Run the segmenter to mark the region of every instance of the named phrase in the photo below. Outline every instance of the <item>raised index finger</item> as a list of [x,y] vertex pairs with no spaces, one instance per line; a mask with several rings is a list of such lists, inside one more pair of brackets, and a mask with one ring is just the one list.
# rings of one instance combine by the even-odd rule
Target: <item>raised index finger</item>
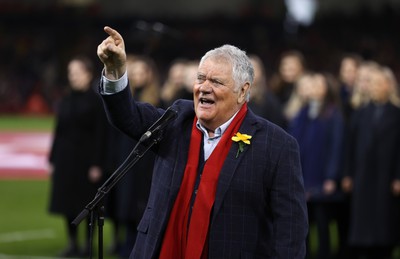
[[121,41],[122,43],[123,39],[121,35],[115,30],[108,26],[106,26],[105,25],[104,30],[109,36],[111,36],[116,43],[118,45]]

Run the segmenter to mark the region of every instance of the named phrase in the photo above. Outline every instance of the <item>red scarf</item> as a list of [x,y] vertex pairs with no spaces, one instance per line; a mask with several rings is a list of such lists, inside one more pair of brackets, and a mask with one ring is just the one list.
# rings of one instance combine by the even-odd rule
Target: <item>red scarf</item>
[[222,136],[218,144],[206,162],[203,170],[200,183],[192,211],[189,228],[188,225],[188,219],[190,203],[197,175],[200,151],[200,146],[202,142],[202,132],[196,127],[197,117],[194,119],[191,136],[188,158],[181,186],[170,216],[164,237],[159,259],[194,259],[207,258],[208,251],[206,241],[208,234],[211,211],[214,203],[219,175],[226,157],[230,149],[232,142],[231,138],[238,130],[244,118],[247,111],[247,104],[245,103],[240,110]]

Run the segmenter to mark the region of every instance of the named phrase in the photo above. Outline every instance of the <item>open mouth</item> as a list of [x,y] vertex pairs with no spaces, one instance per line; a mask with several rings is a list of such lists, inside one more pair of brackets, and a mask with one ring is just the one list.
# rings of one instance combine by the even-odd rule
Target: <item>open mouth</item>
[[215,103],[213,100],[205,98],[200,98],[199,100],[201,104],[210,105]]

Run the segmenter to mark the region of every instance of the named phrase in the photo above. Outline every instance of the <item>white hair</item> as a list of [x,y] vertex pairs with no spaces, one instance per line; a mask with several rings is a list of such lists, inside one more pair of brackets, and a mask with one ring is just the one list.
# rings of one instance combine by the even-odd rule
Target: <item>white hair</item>
[[[213,49],[209,51],[202,57],[200,61],[200,66],[207,58],[223,58],[230,62],[232,66],[232,71],[233,79],[235,83],[235,91],[239,90],[241,86],[247,83],[250,85],[252,85],[254,78],[254,69],[252,64],[250,60],[245,51],[241,50],[235,46],[226,44],[220,47]],[[246,99],[249,100],[250,91],[248,91]]]

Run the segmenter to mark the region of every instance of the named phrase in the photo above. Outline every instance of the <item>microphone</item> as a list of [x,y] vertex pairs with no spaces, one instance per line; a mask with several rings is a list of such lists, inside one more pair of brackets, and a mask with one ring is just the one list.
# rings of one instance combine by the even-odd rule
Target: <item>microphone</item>
[[165,128],[167,125],[169,123],[177,117],[177,110],[171,106],[172,107],[169,107],[161,117],[143,134],[139,141],[140,142],[142,142],[150,138],[151,136]]

